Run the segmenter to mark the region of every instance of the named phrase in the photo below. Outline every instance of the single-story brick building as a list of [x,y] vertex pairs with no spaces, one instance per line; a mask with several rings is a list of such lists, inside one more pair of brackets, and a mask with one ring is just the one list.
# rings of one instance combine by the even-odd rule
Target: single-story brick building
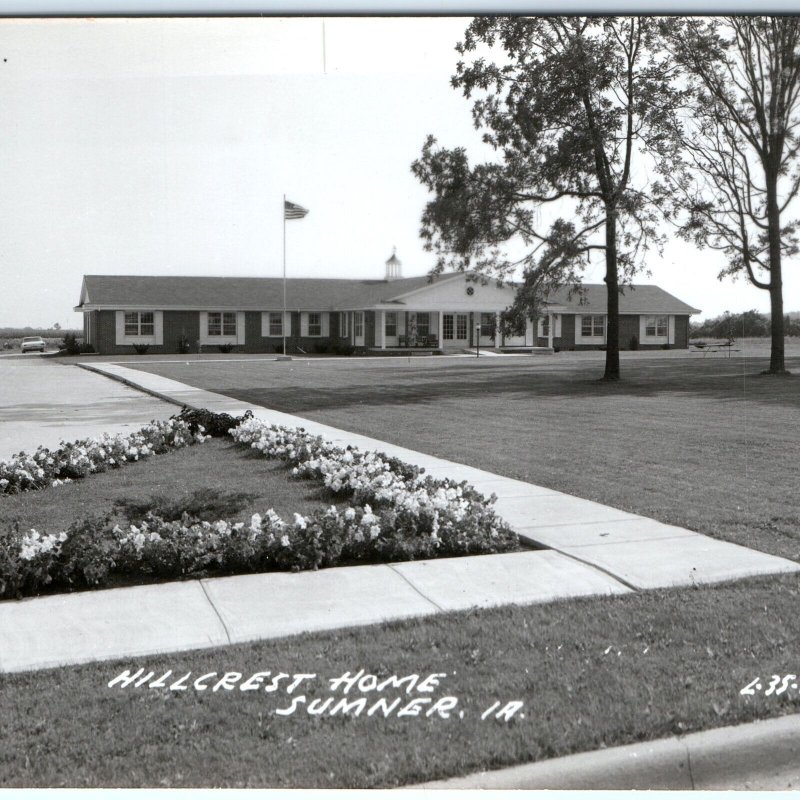
[[[606,338],[606,285],[585,285],[582,298],[564,290],[549,298],[545,313],[520,336],[504,336],[497,323],[499,314],[511,304],[516,289],[510,285],[480,284],[459,273],[401,278],[400,263],[394,255],[386,263],[386,278],[379,280],[328,278],[291,278],[286,281],[286,302],[282,278],[85,275],[76,310],[84,314],[84,340],[102,354],[130,354],[146,345],[149,353],[197,352],[198,348],[280,353],[286,335],[287,352],[312,352],[329,347],[382,350],[420,346],[456,352],[479,344],[483,348],[557,347],[563,350],[603,348]],[[699,311],[652,284],[627,288],[620,298],[620,348],[687,348],[689,316]]]

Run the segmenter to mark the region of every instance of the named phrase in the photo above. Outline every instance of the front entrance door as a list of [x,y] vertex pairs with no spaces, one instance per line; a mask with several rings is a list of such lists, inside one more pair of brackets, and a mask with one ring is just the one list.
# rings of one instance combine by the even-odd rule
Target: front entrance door
[[353,324],[354,340],[354,346],[363,347],[365,343],[364,328],[364,312],[354,312]]
[[469,331],[468,330],[468,314],[452,314],[444,313],[442,320],[442,335],[444,347],[466,347],[468,344]]

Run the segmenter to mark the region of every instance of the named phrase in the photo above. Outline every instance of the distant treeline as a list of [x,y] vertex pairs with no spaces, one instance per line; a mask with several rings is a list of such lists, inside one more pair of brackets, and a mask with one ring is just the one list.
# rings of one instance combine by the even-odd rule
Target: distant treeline
[[[770,337],[770,315],[761,313],[755,310],[750,310],[741,313],[733,314],[725,314],[700,322],[690,323],[690,337],[695,338],[707,337],[724,338]],[[784,317],[784,336],[800,336],[800,312],[791,312]]]
[[33,336],[40,336],[43,338],[63,338],[67,333],[71,333],[82,338],[84,332],[80,329],[42,328],[23,327],[25,328],[13,327],[0,327],[0,338],[15,338]]

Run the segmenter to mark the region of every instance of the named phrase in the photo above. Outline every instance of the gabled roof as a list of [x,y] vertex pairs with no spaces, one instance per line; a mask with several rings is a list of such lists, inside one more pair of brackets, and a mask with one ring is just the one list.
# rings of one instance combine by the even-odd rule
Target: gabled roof
[[[241,277],[86,275],[77,311],[85,304],[90,307],[118,308],[133,307],[254,310],[279,309],[283,307],[283,280],[279,278]],[[396,298],[423,287],[444,280],[453,275],[441,275],[431,280],[428,275],[392,280],[391,281],[319,278],[291,278],[286,281],[286,308],[291,309],[339,309],[365,308],[386,303],[398,302]]]
[[[694,308],[655,285],[647,284],[639,284],[623,288],[619,298],[619,309],[621,314],[690,314],[701,313],[699,309]],[[582,284],[582,292],[573,292],[571,299],[569,288],[563,288],[550,295],[547,300],[548,304],[565,307],[564,313],[607,313],[607,289],[605,284]]]

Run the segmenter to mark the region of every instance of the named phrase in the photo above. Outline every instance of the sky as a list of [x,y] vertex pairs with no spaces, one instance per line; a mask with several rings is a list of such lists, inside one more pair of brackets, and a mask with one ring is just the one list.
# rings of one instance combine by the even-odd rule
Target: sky
[[[307,218],[286,223],[286,262],[288,276],[380,278],[395,246],[406,276],[425,274],[435,263],[419,238],[420,217],[428,195],[409,170],[430,132],[446,147],[465,145],[476,155],[486,154],[472,123],[469,101],[449,85],[459,55],[453,49],[470,20],[464,18],[326,18],[0,20],[0,258],[2,262],[0,326],[82,326],[80,314],[75,313],[83,274],[140,274],[281,276],[283,253],[282,196],[309,209]],[[640,282],[654,283],[703,311],[696,319],[753,308],[769,311],[768,295],[743,282],[717,281],[722,256],[672,240],[661,257],[651,254]],[[800,272],[788,262],[784,291],[786,310],[800,309]],[[587,282],[601,282],[604,268],[598,258],[585,273]]]

